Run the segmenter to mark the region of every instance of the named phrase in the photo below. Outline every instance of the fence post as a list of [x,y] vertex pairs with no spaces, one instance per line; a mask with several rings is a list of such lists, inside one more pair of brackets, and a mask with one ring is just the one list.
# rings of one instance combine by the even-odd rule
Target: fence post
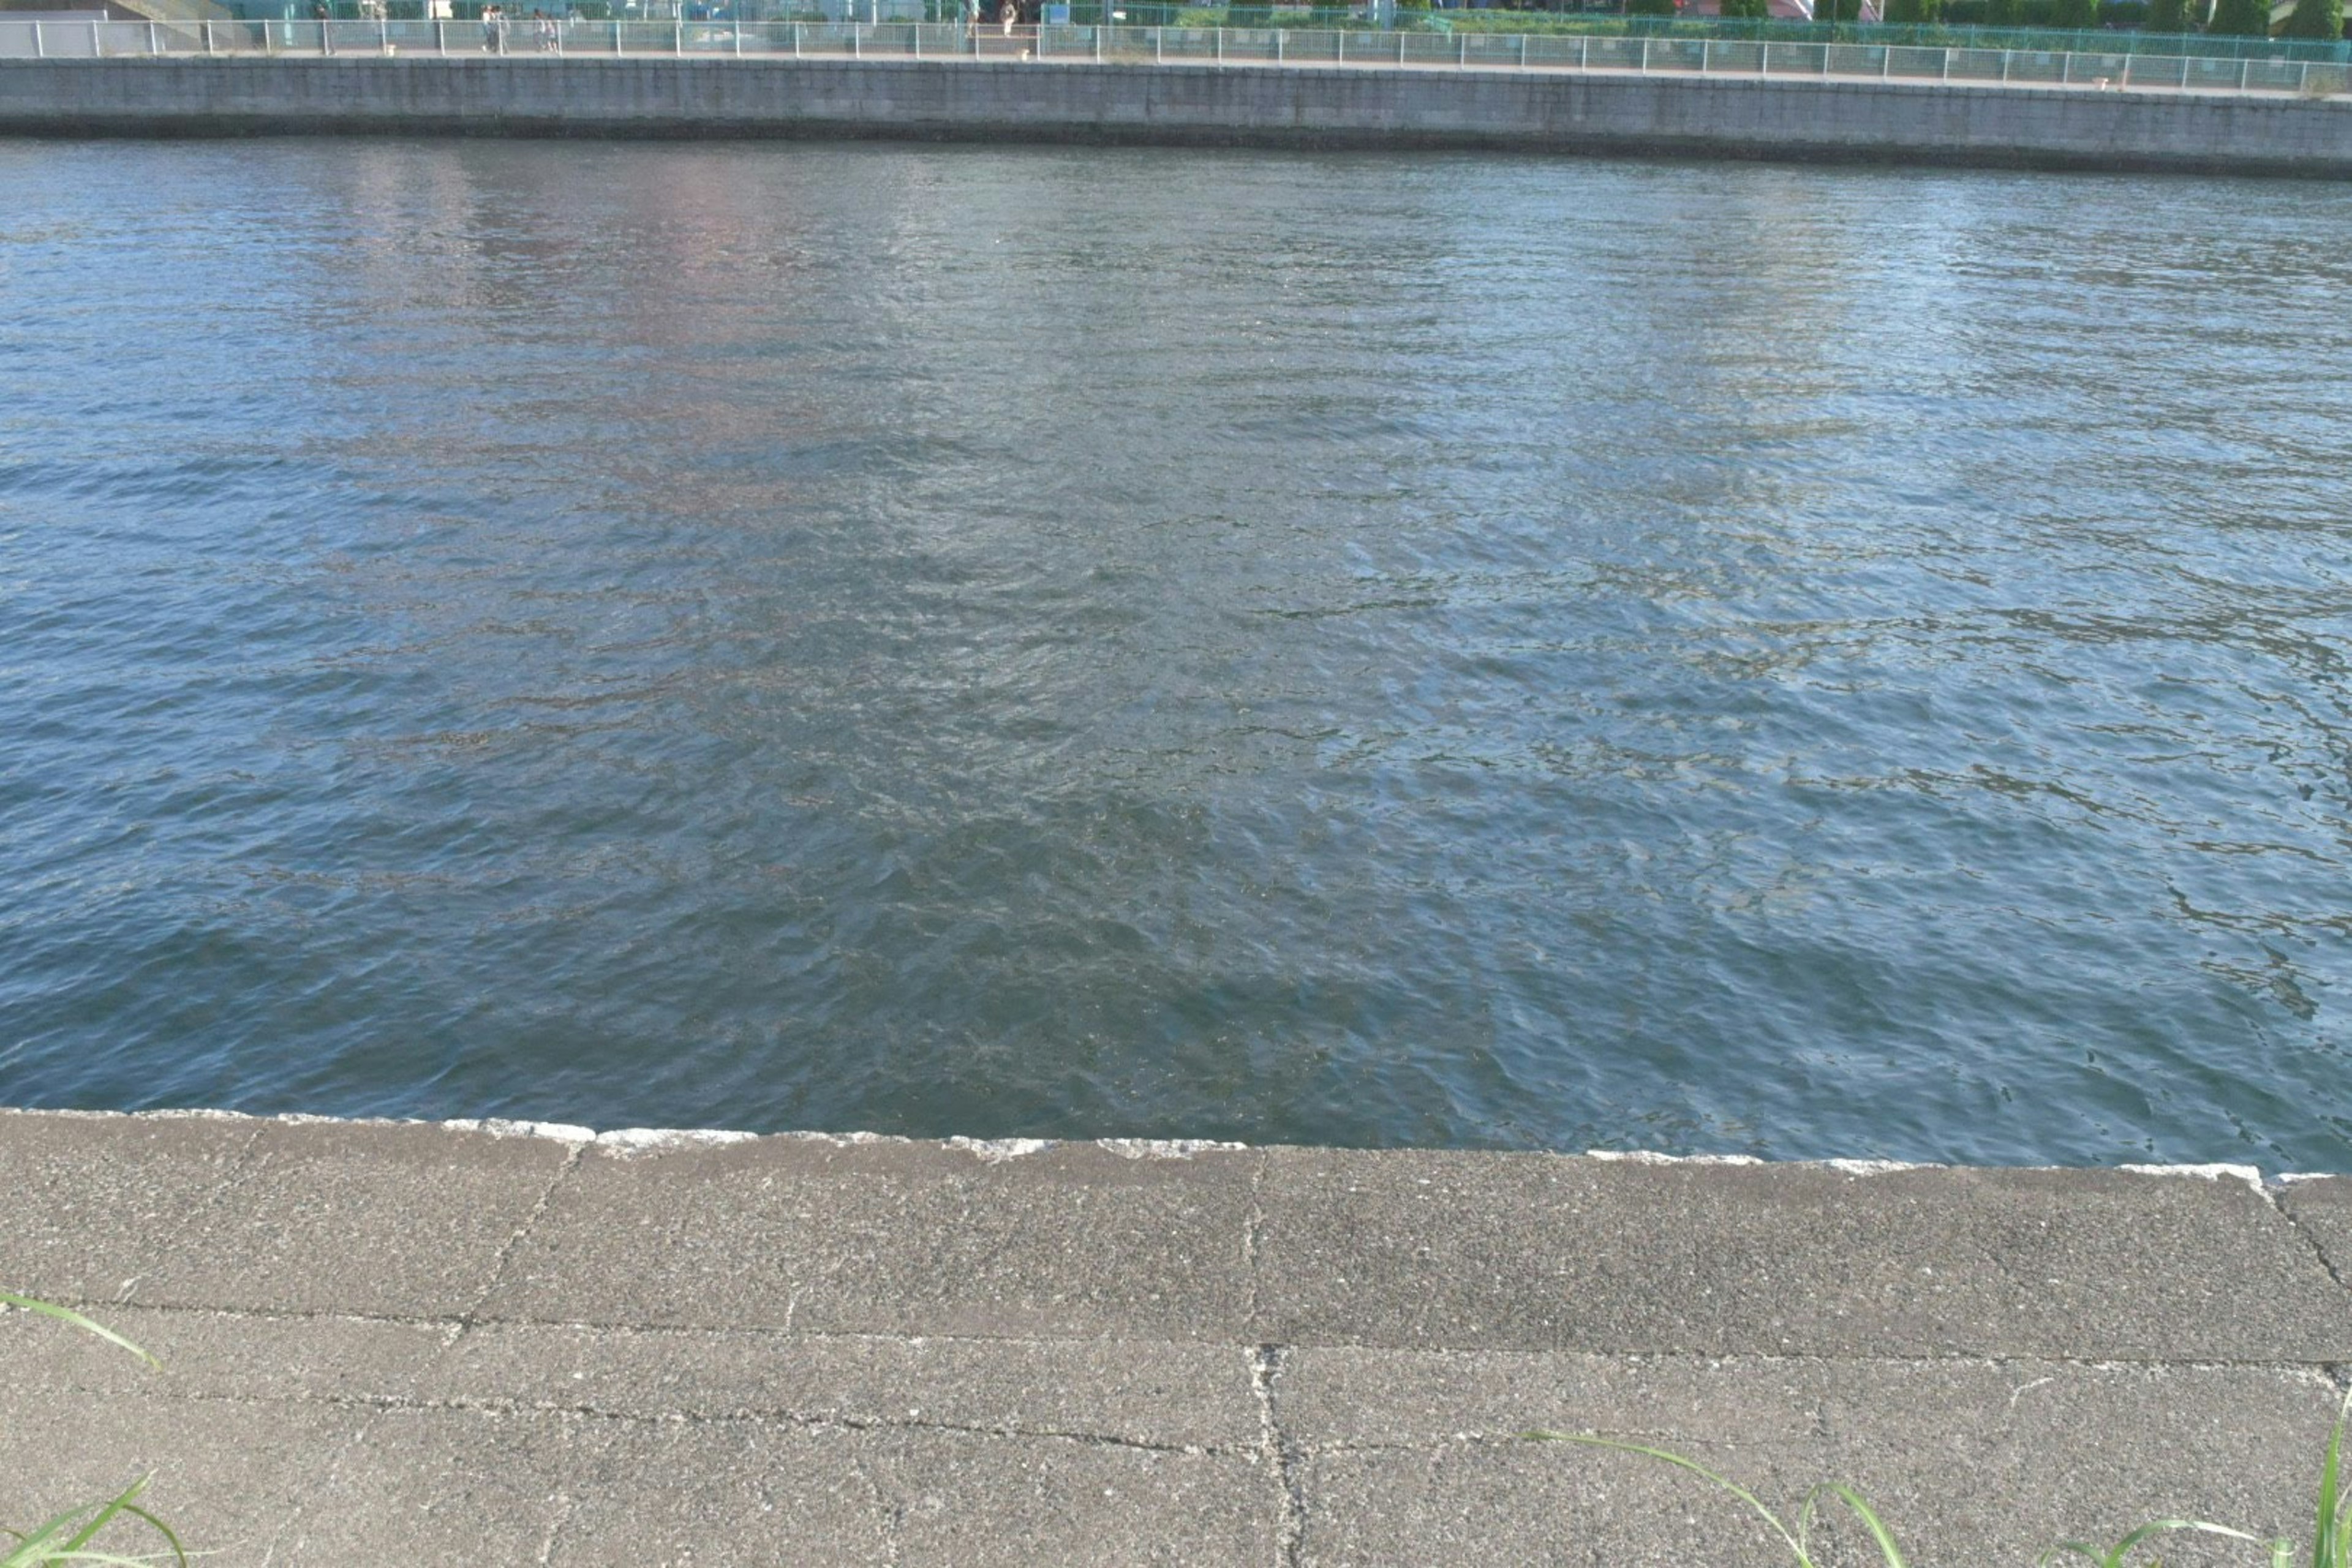
[[2238,90],[2242,92],[2247,90],[2250,65],[2250,59],[2242,57]]
[[1711,40],[1703,38],[1700,66],[1700,72],[1702,76],[1708,74],[1710,58]]
[[1224,58],[1223,42],[1223,27],[1221,26],[1213,30],[1214,58],[1217,62],[1222,63]]
[[1650,37],[1645,34],[1643,38],[1640,58],[1640,70],[1642,74],[1646,74],[1648,70],[1650,49]]
[[210,57],[215,51],[212,22],[208,19],[203,23],[203,34],[205,54]]
[[[1519,36],[1519,68],[1522,71],[1528,68],[1528,36],[1522,32]],[[1339,37],[1346,37],[1346,34],[1342,33]]]
[[2071,51],[2062,54],[2062,68],[2061,85],[2071,85],[2071,65],[2073,55]]
[[36,59],[46,58],[45,44],[43,33],[43,24],[37,19],[32,23],[32,33],[35,48],[35,56]]
[[1580,72],[1589,69],[1590,34],[1580,38],[1580,51],[1578,68]]
[[2305,60],[2299,64],[2298,95],[2307,94],[2309,80],[2309,61]]
[[682,56],[683,48],[682,16],[674,22],[674,54]]
[[1759,77],[1769,76],[1769,41],[1760,45],[1759,57]]
[[1952,50],[1947,47],[1942,53],[1940,79],[1948,83],[1950,71],[1951,58]]
[[2001,70],[2000,80],[2005,84],[2009,82],[2011,74],[2011,51],[2004,49],[2001,54]]
[[1405,35],[1402,30],[1396,33],[1397,46],[1397,62],[1400,68],[1405,63]]
[[157,24],[151,20],[148,25],[149,50],[151,56],[161,54],[158,34]]
[[1335,32],[1336,45],[1335,63],[1345,64],[1345,39],[1347,35],[1345,27]]
[[1164,28],[1155,26],[1153,30],[1154,47],[1154,59],[1156,65],[1164,61]]
[[1280,64],[1285,61],[1285,31],[1277,26],[1275,30],[1275,62]]
[[1466,67],[1466,49],[1467,33],[1457,34],[1457,67]]

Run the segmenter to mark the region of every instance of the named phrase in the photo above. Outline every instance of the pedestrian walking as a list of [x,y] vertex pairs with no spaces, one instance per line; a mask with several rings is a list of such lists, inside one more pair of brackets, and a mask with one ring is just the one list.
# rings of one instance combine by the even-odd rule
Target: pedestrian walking
[[330,55],[334,52],[332,37],[330,26],[330,10],[324,0],[318,0],[311,11],[319,29],[320,53]]

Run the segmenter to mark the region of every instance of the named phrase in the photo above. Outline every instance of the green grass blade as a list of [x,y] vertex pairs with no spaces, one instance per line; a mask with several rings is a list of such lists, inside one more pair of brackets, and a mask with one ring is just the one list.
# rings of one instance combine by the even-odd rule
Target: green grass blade
[[2346,1568],[2352,1563],[2352,1530],[2346,1529],[2339,1482],[2342,1439],[2347,1416],[2352,1415],[2352,1394],[2347,1394],[2333,1427],[2324,1460],[2317,1501],[2312,1557],[2313,1568]]
[[1657,1459],[1697,1476],[1746,1504],[1785,1542],[1790,1551],[1799,1568],[1817,1568],[1806,1552],[1803,1542],[1755,1495],[1685,1456],[1665,1450],[1592,1435],[1557,1432],[1538,1429],[1520,1434],[1526,1440],[1567,1442],[1624,1452]]
[[1828,1484],[1827,1490],[1841,1500],[1865,1528],[1881,1551],[1887,1568],[1906,1568],[1905,1561],[1890,1531],[1869,1503],[1853,1488],[1843,1483]]
[[80,1521],[104,1506],[103,1502],[95,1501],[79,1505],[61,1511],[36,1527],[28,1535],[10,1531],[19,1543],[4,1557],[0,1557],[0,1568],[35,1568],[49,1560],[49,1554],[62,1549],[63,1543]]
[[[179,1568],[187,1568],[189,1554],[173,1530],[163,1521],[144,1509],[134,1505],[126,1505],[124,1512],[140,1520],[161,1536],[168,1545],[173,1560]],[[152,1556],[152,1561],[161,1562],[161,1555]]]
[[0,1306],[12,1307],[53,1318],[115,1344],[145,1361],[152,1366],[160,1367],[161,1363],[145,1350],[116,1332],[72,1310],[44,1301],[6,1292],[0,1292]]
[[83,1548],[122,1511],[130,1507],[148,1484],[149,1478],[142,1477],[123,1491],[100,1506],[92,1518],[70,1539],[64,1542],[62,1552],[69,1554]]
[[133,1558],[98,1550],[89,1544],[113,1520],[125,1515],[140,1520],[162,1536],[169,1550],[171,1563],[185,1568],[189,1556],[173,1531],[163,1521],[134,1502],[152,1478],[143,1477],[111,1499],[82,1504],[60,1512],[37,1528],[29,1536],[17,1535],[18,1544],[0,1558],[0,1568],[49,1568],[53,1564],[74,1563],[127,1563],[145,1565],[161,1564],[167,1560],[161,1552]]

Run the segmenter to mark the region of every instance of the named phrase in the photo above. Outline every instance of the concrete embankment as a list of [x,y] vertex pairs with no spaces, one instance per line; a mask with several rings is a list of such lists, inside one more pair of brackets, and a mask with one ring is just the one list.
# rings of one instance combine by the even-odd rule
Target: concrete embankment
[[0,1318],[0,1518],[12,1522],[152,1469],[153,1506],[226,1564],[975,1563],[1786,1564],[1733,1504],[1654,1461],[1518,1439],[1530,1426],[1601,1432],[1688,1450],[1780,1499],[1830,1475],[1855,1480],[1886,1508],[1922,1565],[2022,1564],[2060,1534],[2113,1533],[2159,1511],[2284,1531],[2306,1519],[2321,1446],[2352,1351],[2352,1180],[2263,1187],[2241,1174],[1714,1164],[1519,1154],[590,1133],[573,1129],[0,1112],[0,1284],[86,1306],[166,1358],[161,1373],[44,1319]]
[[372,132],[489,134],[871,136],[1349,147],[1468,147],[1540,151],[2352,176],[2352,100],[2150,89],[2101,90],[1871,81],[1652,76],[1600,71],[879,60],[173,58],[0,61],[0,132],[226,134],[272,132]]

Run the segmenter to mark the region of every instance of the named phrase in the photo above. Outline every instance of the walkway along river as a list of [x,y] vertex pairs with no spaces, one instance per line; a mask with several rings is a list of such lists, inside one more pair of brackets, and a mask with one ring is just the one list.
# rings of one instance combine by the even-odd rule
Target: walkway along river
[[1630,39],[1042,27],[1015,41],[923,24],[748,26],[611,25],[572,33],[551,51],[508,56],[476,23],[16,25],[16,60],[0,61],[0,131],[63,132],[348,132],[903,136],[1395,147],[1434,146],[2285,174],[2341,177],[2352,173],[2352,108],[2342,66],[2307,62],[1933,48]]

